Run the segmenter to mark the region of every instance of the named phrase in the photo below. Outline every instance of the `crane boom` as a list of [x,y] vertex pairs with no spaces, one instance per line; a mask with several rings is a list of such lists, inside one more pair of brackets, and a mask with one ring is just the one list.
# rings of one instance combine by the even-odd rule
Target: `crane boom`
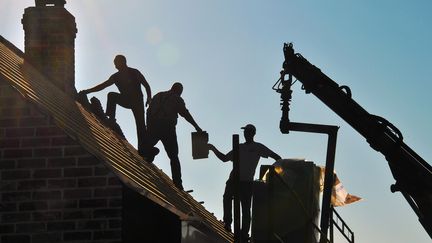
[[392,192],[401,192],[418,217],[420,222],[432,239],[432,167],[413,150],[409,146],[404,143],[402,133],[390,122],[383,118],[369,113],[354,100],[352,99],[350,89],[346,86],[340,86],[315,66],[299,54],[294,52],[292,43],[285,43],[283,49],[285,59],[281,73],[281,79],[272,87],[281,94],[282,116],[280,124],[281,133],[288,133],[290,124],[288,116],[292,90],[291,89],[293,76],[302,83],[306,93],[312,93],[350,125],[364,137],[373,149],[383,154],[388,162],[390,169],[396,182],[390,187]]

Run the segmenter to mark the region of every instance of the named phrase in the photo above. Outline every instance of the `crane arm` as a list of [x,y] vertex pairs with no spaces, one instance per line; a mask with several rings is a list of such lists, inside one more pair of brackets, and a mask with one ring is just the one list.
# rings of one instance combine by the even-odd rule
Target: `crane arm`
[[402,133],[390,122],[383,118],[369,113],[354,100],[352,99],[350,89],[346,86],[340,86],[334,81],[323,73],[320,69],[313,65],[298,53],[294,53],[292,43],[285,43],[283,49],[285,59],[281,73],[281,79],[273,87],[277,92],[281,93],[282,117],[280,124],[281,133],[288,133],[290,124],[288,115],[291,96],[292,76],[301,82],[306,93],[312,93],[363,136],[374,150],[384,154],[396,183],[391,186],[391,192],[401,192],[404,197],[417,215],[421,224],[432,239],[432,167],[413,150],[409,146],[404,143]]

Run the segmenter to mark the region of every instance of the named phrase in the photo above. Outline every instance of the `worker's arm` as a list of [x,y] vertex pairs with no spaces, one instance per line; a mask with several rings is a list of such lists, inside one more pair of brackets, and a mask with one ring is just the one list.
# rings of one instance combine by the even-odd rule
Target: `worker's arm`
[[139,78],[140,82],[144,87],[146,91],[147,96],[146,105],[147,107],[151,102],[152,96],[151,89],[149,84],[145,78],[140,72],[139,74]]
[[106,81],[91,88],[84,90],[80,91],[81,94],[88,94],[94,92],[100,91],[106,88],[107,87],[112,86],[110,85],[114,84],[114,80],[110,78]]
[[217,149],[214,145],[210,144],[208,144],[209,150],[214,152],[213,153],[217,156],[215,157],[218,157],[222,162],[226,162],[231,160],[229,154],[230,156],[230,153],[226,154],[224,154]]
[[187,111],[183,114],[181,114],[185,119],[186,120],[191,124],[193,125],[196,130],[196,131],[201,132],[202,130],[195,121],[191,114],[190,114],[188,110],[185,110]]
[[276,161],[282,158],[280,157],[282,156],[280,156],[264,145],[262,144],[260,144],[260,156],[266,158],[270,157],[271,158],[275,160]]
[[201,132],[202,130],[195,121],[191,114],[190,113],[183,104],[179,111],[178,111],[181,116],[185,118],[185,120],[189,122],[189,123],[195,127],[196,131]]
[[281,159],[281,157],[277,154],[272,151],[272,153],[268,156],[274,159],[276,161]]

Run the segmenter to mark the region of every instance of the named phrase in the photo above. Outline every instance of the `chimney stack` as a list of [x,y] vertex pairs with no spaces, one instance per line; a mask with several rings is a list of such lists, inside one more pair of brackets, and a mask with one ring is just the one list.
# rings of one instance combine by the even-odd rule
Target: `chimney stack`
[[75,88],[75,57],[74,55],[75,41],[77,30],[74,16],[64,8],[66,0],[35,0],[35,7],[30,7],[26,8],[23,16],[22,22],[25,34],[25,61],[30,63],[45,75],[59,88],[70,95],[74,97],[77,92]]

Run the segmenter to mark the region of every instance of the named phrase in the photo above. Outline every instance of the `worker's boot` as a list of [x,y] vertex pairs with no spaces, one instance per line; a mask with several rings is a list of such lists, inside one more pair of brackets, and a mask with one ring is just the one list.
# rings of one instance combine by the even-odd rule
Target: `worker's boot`
[[250,238],[248,234],[242,234],[241,239],[242,237],[241,242],[244,243],[249,243],[250,242]]
[[224,223],[224,229],[228,231],[228,232],[232,232],[231,225],[232,224]]
[[144,158],[146,162],[151,163],[153,162],[155,157],[160,151],[157,147],[149,147],[151,148],[147,148],[145,152],[140,152],[140,155]]
[[179,189],[183,191],[184,189],[182,185],[182,183],[174,182],[175,186]]

